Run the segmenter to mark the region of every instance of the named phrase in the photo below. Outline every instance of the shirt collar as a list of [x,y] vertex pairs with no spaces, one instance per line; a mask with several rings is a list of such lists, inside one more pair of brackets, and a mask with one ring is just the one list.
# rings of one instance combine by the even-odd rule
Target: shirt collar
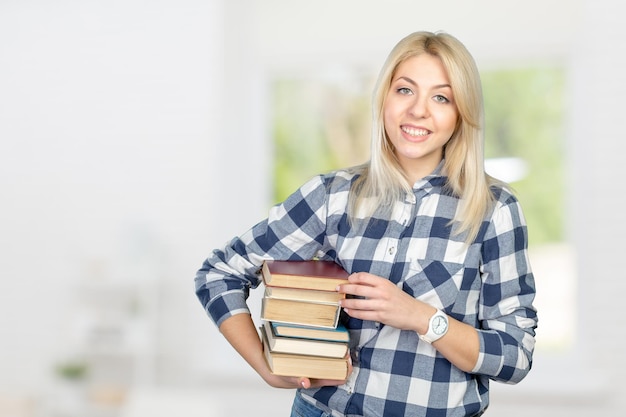
[[445,159],[442,159],[435,169],[428,175],[422,178],[415,182],[413,186],[413,191],[422,190],[429,191],[435,187],[440,187],[444,185],[447,179],[443,172]]

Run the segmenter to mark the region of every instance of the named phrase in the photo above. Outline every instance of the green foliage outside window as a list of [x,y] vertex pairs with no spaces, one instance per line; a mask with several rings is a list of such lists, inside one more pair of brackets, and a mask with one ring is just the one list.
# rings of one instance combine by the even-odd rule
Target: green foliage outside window
[[520,157],[526,162],[528,169],[526,177],[511,184],[521,202],[529,227],[529,239],[531,245],[564,240],[564,200],[564,72],[557,68],[541,68],[492,71],[481,74],[483,84],[485,107],[485,158],[510,157]]
[[283,79],[275,82],[273,90],[274,100],[273,104],[274,120],[273,119],[275,153],[274,166],[274,201],[282,201],[313,175],[341,167],[353,166],[367,161],[369,155],[370,115],[370,96],[363,93],[373,88],[367,80],[357,80],[356,85],[349,89],[344,85],[318,80],[297,80]]

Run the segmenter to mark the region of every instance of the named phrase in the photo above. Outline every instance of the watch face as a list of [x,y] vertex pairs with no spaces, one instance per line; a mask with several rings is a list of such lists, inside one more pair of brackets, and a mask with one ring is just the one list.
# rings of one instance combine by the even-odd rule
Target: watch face
[[445,317],[438,316],[434,318],[432,328],[433,328],[433,332],[438,335],[444,334],[447,328],[447,321]]

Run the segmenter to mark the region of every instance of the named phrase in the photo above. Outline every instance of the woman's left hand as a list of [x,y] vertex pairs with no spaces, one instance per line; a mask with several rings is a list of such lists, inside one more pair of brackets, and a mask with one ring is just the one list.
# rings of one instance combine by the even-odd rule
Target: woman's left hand
[[387,279],[363,272],[349,275],[349,284],[344,284],[338,287],[338,291],[358,298],[347,298],[341,301],[341,305],[346,313],[352,317],[363,320],[375,321],[401,329],[426,332],[430,316],[434,313],[435,308],[415,299],[393,283]]

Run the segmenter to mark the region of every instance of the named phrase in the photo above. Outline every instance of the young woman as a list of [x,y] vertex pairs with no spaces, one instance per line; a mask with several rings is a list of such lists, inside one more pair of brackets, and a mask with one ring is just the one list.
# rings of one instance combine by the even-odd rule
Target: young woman
[[[537,319],[533,303],[535,288],[527,253],[527,229],[520,205],[505,185],[485,174],[483,156],[483,108],[480,78],[473,59],[459,40],[445,33],[416,32],[401,40],[392,50],[380,73],[373,100],[373,129],[370,161],[363,165],[316,176],[271,211],[268,218],[211,255],[196,275],[196,294],[227,340],[270,386],[297,389],[291,416],[480,416],[488,406],[489,380],[518,383],[531,369]],[[258,270],[264,259],[304,260],[316,257],[337,262],[352,275],[337,291],[354,296],[342,301],[344,323],[350,331],[352,371],[345,381],[273,376],[263,358],[262,345],[246,304],[249,289],[260,285]]]

